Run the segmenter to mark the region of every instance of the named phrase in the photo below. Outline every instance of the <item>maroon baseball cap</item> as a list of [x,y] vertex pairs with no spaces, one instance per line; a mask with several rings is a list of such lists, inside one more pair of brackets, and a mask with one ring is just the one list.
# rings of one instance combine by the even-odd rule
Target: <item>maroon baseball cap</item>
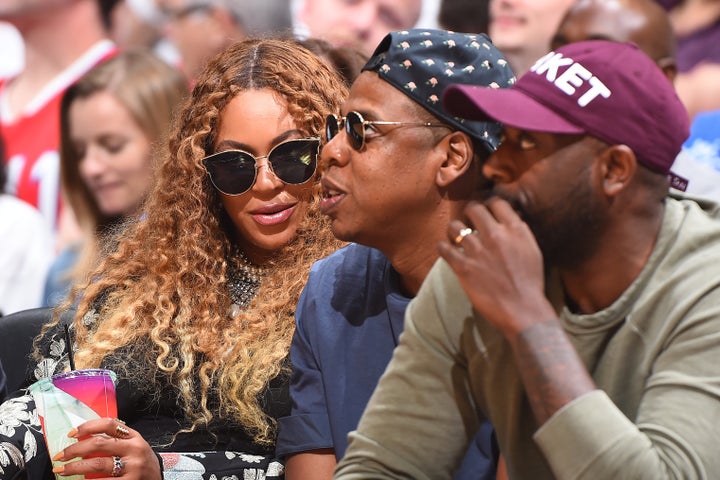
[[442,98],[445,108],[452,114],[472,120],[494,120],[518,129],[557,134],[588,134],[611,145],[624,144],[632,149],[640,163],[659,173],[669,174],[672,187],[685,190],[687,181],[671,173],[670,169],[689,133],[689,116],[671,84],[657,65],[634,44],[596,40],[568,44],[542,57],[511,88],[497,89],[466,85],[452,85],[447,88]]

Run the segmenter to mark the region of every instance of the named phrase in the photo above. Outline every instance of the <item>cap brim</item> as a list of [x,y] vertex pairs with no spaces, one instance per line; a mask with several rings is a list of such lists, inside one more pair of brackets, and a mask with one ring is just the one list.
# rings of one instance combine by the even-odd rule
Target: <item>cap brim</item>
[[515,87],[509,88],[493,88],[470,85],[452,85],[447,88],[441,98],[445,109],[453,115],[470,120],[482,121],[493,120],[518,129],[559,134],[578,134],[585,133],[583,129],[565,119],[535,100],[524,92]]

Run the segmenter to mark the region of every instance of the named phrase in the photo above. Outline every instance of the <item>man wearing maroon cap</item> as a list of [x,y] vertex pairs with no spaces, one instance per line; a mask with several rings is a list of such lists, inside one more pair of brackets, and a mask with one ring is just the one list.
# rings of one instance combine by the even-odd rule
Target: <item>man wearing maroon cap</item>
[[453,85],[444,93],[443,104],[453,114],[475,120],[492,119],[505,123],[503,143],[482,168],[491,185],[481,201],[467,205],[464,220],[449,223],[448,240],[439,246],[441,256],[406,312],[404,333],[337,470],[336,479],[408,478],[411,472],[424,472],[420,478],[449,478],[442,460],[465,448],[464,433],[487,418],[493,424],[510,479],[607,479],[720,478],[720,428],[720,267],[720,225],[693,202],[668,197],[669,184],[683,185],[669,170],[688,133],[688,116],[660,69],[633,45],[601,41],[568,44],[542,58],[510,89],[493,90]]

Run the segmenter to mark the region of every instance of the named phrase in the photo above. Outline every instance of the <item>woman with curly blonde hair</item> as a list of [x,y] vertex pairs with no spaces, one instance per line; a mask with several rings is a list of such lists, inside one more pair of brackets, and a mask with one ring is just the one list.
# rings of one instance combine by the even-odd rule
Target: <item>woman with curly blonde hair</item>
[[[78,427],[77,436],[106,433],[71,445],[56,461],[102,453],[105,457],[76,460],[54,470],[64,476],[93,472],[142,478],[160,478],[162,472],[200,473],[202,478],[237,475],[241,478],[271,478],[282,475],[282,465],[273,459],[277,417],[289,413],[287,354],[294,329],[294,309],[313,262],[340,247],[318,209],[319,191],[317,164],[320,136],[326,115],[337,111],[347,92],[341,78],[313,54],[293,40],[246,40],[227,49],[208,64],[180,115],[167,157],[161,164],[141,219],[125,228],[114,251],[109,252],[88,283],[73,290],[77,308],[71,328],[76,343],[74,357],[77,368],[102,367],[117,371],[119,416],[126,426],[113,419],[92,420]],[[67,350],[60,334],[61,320],[40,336],[37,376],[44,376],[67,369]]]

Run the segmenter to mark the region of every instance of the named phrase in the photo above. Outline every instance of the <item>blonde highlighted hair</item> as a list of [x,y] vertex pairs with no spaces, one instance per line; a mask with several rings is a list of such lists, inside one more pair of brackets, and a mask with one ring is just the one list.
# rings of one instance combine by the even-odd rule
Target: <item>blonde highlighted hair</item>
[[[160,165],[156,186],[148,198],[144,218],[126,229],[117,247],[91,276],[94,280],[73,291],[78,304],[75,320],[78,349],[75,355],[77,367],[98,367],[107,358],[135,344],[148,344],[151,348],[139,349],[149,370],[138,373],[140,380],[165,375],[180,392],[181,405],[193,429],[208,425],[217,415],[237,421],[259,444],[273,445],[276,423],[263,409],[259,400],[272,379],[287,372],[287,357],[294,328],[294,310],[312,263],[341,246],[331,233],[326,219],[318,212],[319,186],[315,183],[311,204],[294,240],[273,258],[252,303],[234,319],[228,313],[232,302],[227,288],[229,259],[235,231],[200,160],[213,152],[221,110],[240,92],[256,89],[271,89],[286,100],[289,112],[299,129],[311,136],[320,136],[326,114],[337,112],[348,91],[341,78],[317,57],[293,40],[257,39],[235,44],[213,59],[204,70],[181,114],[169,144],[169,154]],[[98,322],[85,326],[82,317],[100,304]]]

